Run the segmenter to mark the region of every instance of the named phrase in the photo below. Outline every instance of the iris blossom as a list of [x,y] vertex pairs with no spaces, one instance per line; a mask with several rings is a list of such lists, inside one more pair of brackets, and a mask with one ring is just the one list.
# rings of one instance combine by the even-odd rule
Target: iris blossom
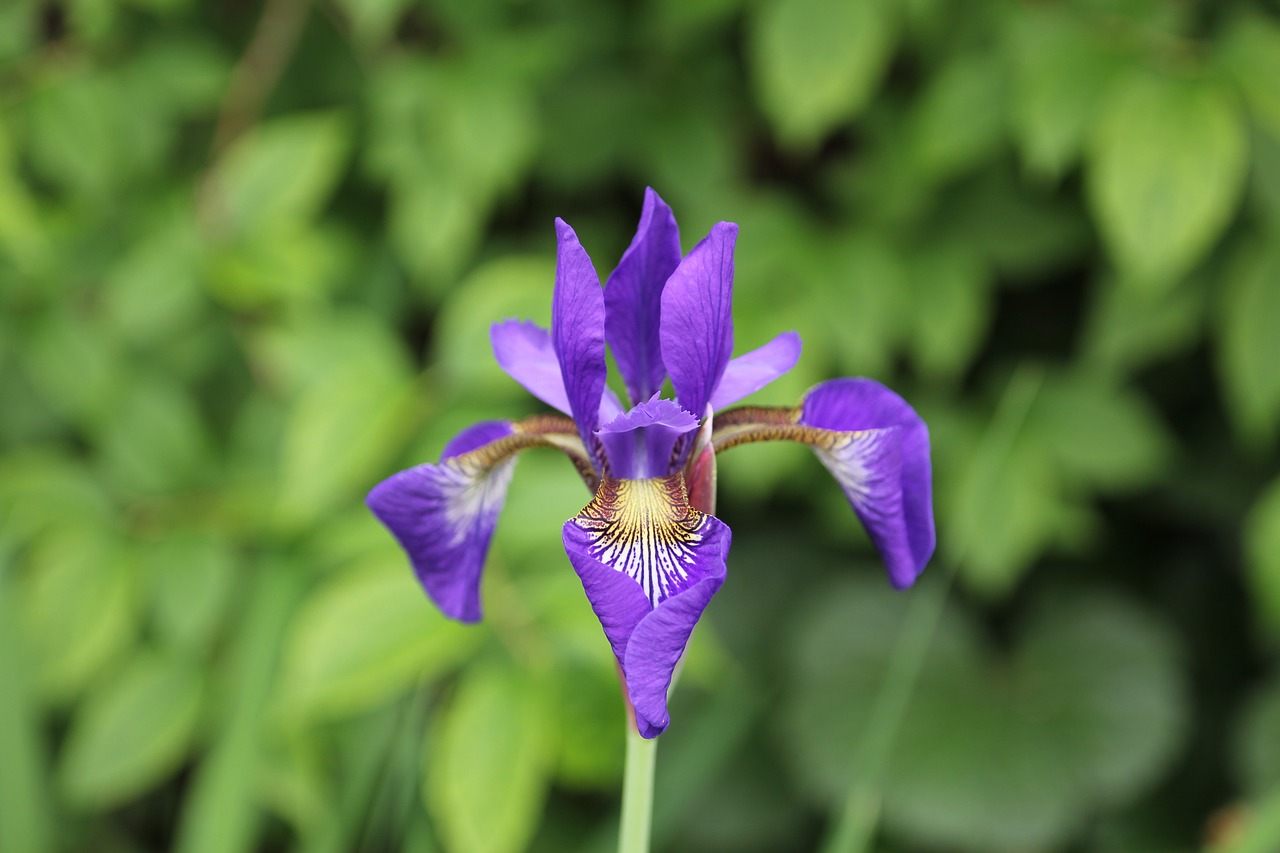
[[[466,622],[479,621],[481,572],[518,452],[533,447],[557,448],[571,460],[594,497],[561,531],[564,547],[617,659],[640,734],[652,738],[668,726],[667,690],[696,622],[724,580],[732,531],[714,513],[715,455],[737,445],[768,439],[807,443],[838,481],[898,588],[912,584],[934,550],[929,439],[925,423],[898,395],[869,379],[836,379],[810,389],[796,408],[737,408],[713,415],[789,372],[800,356],[800,338],[792,331],[734,359],[731,302],[737,225],[721,222],[684,257],[671,209],[649,189],[636,235],[604,288],[571,227],[557,218],[558,251],[550,330],[512,319],[492,326],[491,339],[498,365],[534,395],[563,414],[475,424],[448,442],[438,464],[425,464],[397,473],[371,490],[367,504],[402,544],[425,591],[446,616]],[[614,357],[631,404],[628,409],[606,385],[606,344]],[[675,400],[659,396],[669,378]]]

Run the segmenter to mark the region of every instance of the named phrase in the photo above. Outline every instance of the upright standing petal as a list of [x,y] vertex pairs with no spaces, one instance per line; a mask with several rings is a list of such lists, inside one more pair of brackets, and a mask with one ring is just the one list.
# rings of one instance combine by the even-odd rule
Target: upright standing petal
[[799,360],[802,344],[798,334],[794,331],[781,334],[763,346],[730,360],[710,400],[712,408],[716,410],[729,406],[766,386],[792,369]]
[[671,210],[655,191],[650,188],[645,193],[644,205],[637,232],[617,267],[609,277],[604,292],[606,311],[606,337],[633,404],[642,403],[659,391],[666,376],[659,335],[662,291],[667,280],[681,262],[681,249],[678,228]]
[[686,256],[668,280],[663,292],[660,334],[663,359],[674,386],[678,402],[686,410],[697,413],[703,412],[721,378],[730,359],[733,346],[733,328],[731,310],[734,263],[733,256],[738,228],[736,224],[721,222]]
[[599,470],[594,433],[598,426],[601,402],[605,387],[606,370],[604,329],[605,313],[603,292],[595,269],[571,227],[557,217],[558,251],[555,286],[553,298],[551,336],[559,364],[569,407],[588,452]]

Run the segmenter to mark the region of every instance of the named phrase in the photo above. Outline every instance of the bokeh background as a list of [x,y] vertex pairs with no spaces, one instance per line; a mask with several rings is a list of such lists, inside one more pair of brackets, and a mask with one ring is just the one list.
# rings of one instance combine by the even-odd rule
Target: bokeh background
[[471,628],[445,622],[421,595],[400,552],[361,504],[366,489],[396,469],[430,459],[465,424],[541,410],[490,358],[488,324],[512,316],[549,321],[556,214],[572,223],[605,276],[628,244],[648,184],[674,206],[687,250],[720,218],[741,223],[735,299],[738,351],[795,328],[806,342],[800,367],[751,401],[788,406],[825,377],[867,375],[897,388],[927,417],[934,444],[939,553],[915,590],[893,593],[836,485],[803,446],[743,447],[720,459],[720,513],[736,531],[729,579],[693,640],[660,750],[654,843],[662,851],[880,850],[901,853],[1152,853],[1280,850],[1280,59],[1278,5],[1244,0],[235,0],[8,0],[0,5],[0,851],[51,851],[606,851],[614,844],[624,715],[609,650],[559,546],[558,526],[589,498],[557,453],[529,453],[520,461],[484,580],[485,623]]

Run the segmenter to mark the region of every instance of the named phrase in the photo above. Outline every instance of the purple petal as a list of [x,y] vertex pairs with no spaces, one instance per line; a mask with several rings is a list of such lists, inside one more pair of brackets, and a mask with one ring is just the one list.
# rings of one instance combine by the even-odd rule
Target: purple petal
[[504,371],[536,397],[564,414],[571,414],[569,402],[561,375],[560,363],[548,331],[531,322],[514,320],[492,324],[490,332],[491,342],[495,358]]
[[642,480],[605,480],[593,501],[562,528],[564,546],[620,664],[641,735],[653,738],[667,727],[666,693],[675,667],[706,604],[723,582],[732,532],[717,519],[689,507],[681,476]]
[[847,434],[814,445],[819,457],[837,479],[884,561],[892,582],[900,588],[911,585],[923,569],[935,548],[935,531],[933,518],[929,434],[925,423],[901,397],[878,383],[867,379],[837,379],[814,387],[802,402],[801,424]]
[[558,250],[551,333],[570,410],[589,453],[595,458],[594,433],[598,426],[606,374],[604,327],[605,313],[603,292],[594,267],[571,227],[557,217]]
[[481,618],[479,591],[481,572],[515,463],[515,455],[485,453],[485,435],[496,441],[515,433],[510,423],[487,422],[464,431],[449,444],[444,461],[439,464],[423,464],[393,475],[373,488],[365,500],[371,510],[393,534],[408,554],[415,573],[429,596],[446,616],[466,622],[475,622]]
[[803,343],[795,331],[781,334],[765,345],[729,361],[723,375],[710,400],[713,409],[717,410],[731,405],[766,386],[791,370],[799,360]]
[[639,732],[643,737],[652,738],[662,733],[669,724],[667,696],[674,670],[684,652],[694,627],[711,598],[721,587],[724,578],[723,569],[719,575],[710,577],[694,585],[685,591],[662,602],[637,625],[628,642],[622,667]]
[[672,473],[673,449],[679,437],[699,427],[699,421],[695,416],[679,407],[675,402],[654,397],[609,421],[597,433],[605,449],[610,476],[625,479],[637,479],[666,476]]
[[[588,599],[601,624],[605,634],[620,665],[625,660],[627,643],[639,622],[652,611],[652,606],[641,588],[628,576],[607,566],[589,555],[570,546],[567,533],[565,533],[565,548],[570,561],[581,580]],[[566,529],[574,522],[566,522]]]
[[659,335],[662,291],[667,280],[681,262],[681,249],[678,228],[671,210],[652,188],[646,190],[642,214],[636,234],[605,286],[606,337],[633,403],[646,400],[659,391],[666,376]]
[[704,411],[729,362],[733,345],[731,306],[734,269],[733,253],[738,229],[737,224],[721,222],[686,256],[668,280],[663,292],[660,335],[663,360],[674,385],[678,401],[688,411],[700,413]]
[[600,423],[607,423],[622,414],[625,410],[620,401],[617,394],[610,388],[606,386],[604,389],[599,409],[599,414],[598,419]]

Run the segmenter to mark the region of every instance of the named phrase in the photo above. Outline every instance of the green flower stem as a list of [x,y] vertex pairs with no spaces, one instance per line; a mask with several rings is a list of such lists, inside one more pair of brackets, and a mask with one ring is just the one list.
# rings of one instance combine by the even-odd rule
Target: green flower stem
[[627,735],[621,821],[618,847],[619,853],[648,853],[650,846],[651,819],[653,798],[653,787],[657,739],[645,739],[639,733],[632,718],[627,720]]

